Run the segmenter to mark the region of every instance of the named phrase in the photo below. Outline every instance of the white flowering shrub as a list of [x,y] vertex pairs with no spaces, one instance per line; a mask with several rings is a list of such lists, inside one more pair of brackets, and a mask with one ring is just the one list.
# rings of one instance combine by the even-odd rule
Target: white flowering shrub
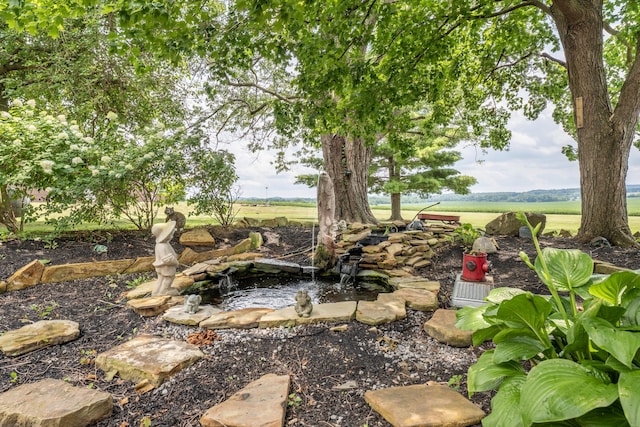
[[44,111],[37,112],[35,101],[31,100],[24,103],[15,99],[11,104],[9,111],[0,111],[0,222],[13,232],[21,230],[24,220],[32,219],[36,212],[32,205],[26,209],[18,222],[11,208],[11,199],[21,200],[34,190],[44,190],[48,192],[48,200],[67,205],[75,201],[67,199],[67,188],[90,176],[90,172],[86,166],[92,162],[96,152],[93,139],[83,135],[75,121],[68,122],[65,116],[53,116]]

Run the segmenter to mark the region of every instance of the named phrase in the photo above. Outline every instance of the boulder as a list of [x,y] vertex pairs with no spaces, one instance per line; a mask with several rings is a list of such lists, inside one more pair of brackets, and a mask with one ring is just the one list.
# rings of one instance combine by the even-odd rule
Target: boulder
[[[519,236],[520,227],[524,225],[516,218],[516,212],[508,212],[504,213],[487,224],[485,228],[487,233],[491,235],[496,235]],[[538,234],[543,233],[546,223],[546,216],[543,214],[527,212],[525,214],[528,220],[534,227],[540,223],[542,224]]]

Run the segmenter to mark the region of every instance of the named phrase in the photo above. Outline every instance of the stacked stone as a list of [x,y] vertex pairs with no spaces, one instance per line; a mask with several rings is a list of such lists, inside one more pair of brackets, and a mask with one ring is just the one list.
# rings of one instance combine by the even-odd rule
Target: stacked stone
[[364,239],[372,235],[385,235],[388,239],[376,244],[362,245],[362,255],[359,264],[359,269],[384,270],[388,272],[393,271],[411,273],[416,269],[429,266],[437,248],[451,241],[451,235],[458,226],[449,224],[435,225],[426,225],[423,231],[407,231],[386,233],[386,229],[393,229],[393,227],[388,227],[382,230],[374,226],[357,223],[351,223],[342,234],[341,239],[337,244],[336,254],[339,256],[347,253]]

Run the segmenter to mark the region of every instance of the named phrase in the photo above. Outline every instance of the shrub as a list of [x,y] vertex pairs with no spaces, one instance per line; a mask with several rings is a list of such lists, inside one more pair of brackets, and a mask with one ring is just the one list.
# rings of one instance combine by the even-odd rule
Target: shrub
[[593,261],[590,256],[578,250],[564,250],[547,247],[542,251],[536,237],[538,230],[530,225],[522,213],[518,218],[532,230],[537,256],[533,265],[525,253],[520,256],[537,274],[550,291],[551,296],[535,295],[518,289],[500,288],[492,290],[487,298],[488,303],[478,308],[465,307],[458,312],[457,327],[474,331],[473,340],[475,345],[491,339],[496,347],[484,353],[468,372],[468,389],[470,394],[481,391],[498,390],[491,402],[492,413],[483,420],[483,426],[527,426],[534,425],[593,426],[640,426],[640,274],[628,271],[605,275],[593,275]]

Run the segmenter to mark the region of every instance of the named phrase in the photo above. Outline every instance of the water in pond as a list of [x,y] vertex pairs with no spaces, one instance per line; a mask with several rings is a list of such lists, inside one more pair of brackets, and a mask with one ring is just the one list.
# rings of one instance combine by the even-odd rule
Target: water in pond
[[302,289],[306,289],[314,304],[337,302],[344,301],[375,300],[379,292],[362,288],[351,283],[341,283],[327,279],[312,279],[308,277],[291,277],[265,276],[261,277],[239,279],[233,278],[231,284],[222,285],[219,289],[211,290],[207,295],[203,295],[203,300],[218,302],[218,306],[225,310],[234,310],[253,307],[264,307],[277,309],[295,305],[295,294]]

